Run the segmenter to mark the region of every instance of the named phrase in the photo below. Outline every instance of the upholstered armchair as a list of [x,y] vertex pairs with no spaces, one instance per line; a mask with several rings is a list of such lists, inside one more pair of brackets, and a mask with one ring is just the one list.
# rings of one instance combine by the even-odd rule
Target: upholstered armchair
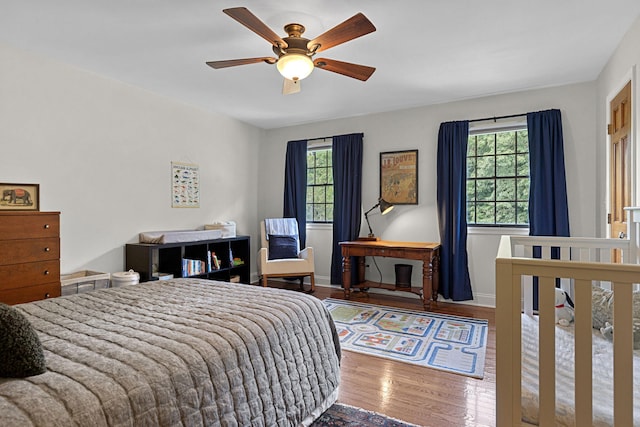
[[303,289],[304,277],[310,276],[311,292],[315,292],[314,262],[313,248],[309,247],[299,250],[298,224],[295,218],[278,218],[276,219],[267,219],[261,222],[261,248],[258,255],[258,272],[261,277],[263,286],[267,286],[268,277],[275,277],[298,278],[300,282],[300,288]]

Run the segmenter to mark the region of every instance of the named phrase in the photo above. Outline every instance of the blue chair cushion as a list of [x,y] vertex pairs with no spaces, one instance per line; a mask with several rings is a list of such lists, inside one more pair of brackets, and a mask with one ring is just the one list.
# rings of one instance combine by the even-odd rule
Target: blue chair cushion
[[269,260],[278,259],[289,259],[298,257],[297,244],[297,240],[295,236],[279,235],[274,235],[270,234],[268,237],[269,251]]

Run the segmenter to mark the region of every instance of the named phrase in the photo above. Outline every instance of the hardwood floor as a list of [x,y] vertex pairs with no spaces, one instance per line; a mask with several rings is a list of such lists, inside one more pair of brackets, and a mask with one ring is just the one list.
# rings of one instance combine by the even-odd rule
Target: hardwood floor
[[[489,319],[489,326],[484,379],[480,380],[404,363],[346,351],[342,354],[339,402],[379,412],[407,422],[429,427],[486,426],[495,426],[495,380],[496,368],[495,337],[495,309],[440,302],[431,308],[436,312],[475,318]],[[356,292],[350,296],[355,301],[418,310],[422,310],[422,304],[419,299],[400,292],[390,295]],[[320,299],[331,298],[344,299],[342,290],[337,287],[332,288],[317,286],[314,295]],[[273,281],[268,286],[297,289],[297,285]]]

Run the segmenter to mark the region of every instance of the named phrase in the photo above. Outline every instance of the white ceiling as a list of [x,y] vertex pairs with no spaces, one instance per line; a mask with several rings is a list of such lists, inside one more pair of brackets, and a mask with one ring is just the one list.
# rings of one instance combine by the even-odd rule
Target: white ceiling
[[[627,30],[640,15],[640,0],[404,0],[300,0],[296,1],[254,0],[219,1],[201,0],[0,0],[0,43],[30,51],[208,110],[218,112],[267,129],[342,117],[347,117],[535,88],[594,80]],[[269,43],[222,12],[224,8],[244,6],[284,38],[283,25],[294,21],[307,27],[304,36],[311,39],[359,12],[366,14],[378,31],[323,52],[323,57],[377,67],[376,71],[367,83],[318,69],[302,82],[302,93],[281,96],[282,80],[274,65],[262,63],[217,70],[207,67],[204,61],[267,56],[273,55]]]

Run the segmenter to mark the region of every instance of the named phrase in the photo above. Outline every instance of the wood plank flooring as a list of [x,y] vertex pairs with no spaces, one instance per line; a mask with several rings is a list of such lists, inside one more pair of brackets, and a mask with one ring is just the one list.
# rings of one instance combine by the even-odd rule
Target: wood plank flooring
[[[379,412],[407,422],[429,427],[486,426],[495,426],[495,376],[496,372],[495,333],[495,309],[440,302],[431,309],[436,312],[489,320],[489,328],[484,379],[480,380],[404,363],[346,351],[342,354],[339,402]],[[423,310],[421,301],[409,294],[398,292],[391,295],[355,292],[350,297],[354,301],[418,310]],[[342,290],[336,286],[332,288],[316,286],[315,296],[320,299],[330,298],[344,299]],[[298,285],[272,281],[268,286],[298,289]]]

